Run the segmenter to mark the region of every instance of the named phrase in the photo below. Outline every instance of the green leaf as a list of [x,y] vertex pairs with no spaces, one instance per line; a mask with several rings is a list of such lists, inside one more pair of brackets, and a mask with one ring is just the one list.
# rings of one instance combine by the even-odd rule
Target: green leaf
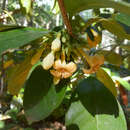
[[54,86],[53,82],[53,78],[49,71],[43,70],[44,69],[40,66],[38,66],[32,73],[29,79],[28,79],[24,93],[24,98],[23,102],[25,113],[26,116],[29,122],[30,123],[44,119],[47,117],[59,106],[63,99],[66,91],[66,84],[61,82],[61,83],[56,86]]
[[124,39],[129,39],[130,41],[130,35],[126,33],[122,26],[113,19],[102,19],[101,21],[102,27],[115,35],[119,37],[117,38]]
[[115,16],[115,18],[116,20],[120,22],[129,26],[130,26],[130,16],[122,13],[118,14]]
[[107,73],[108,72],[106,72],[102,69],[101,68],[96,72],[96,76],[98,80],[102,82],[105,86],[106,87],[110,90],[115,97],[117,96],[117,91],[115,85],[115,84],[111,78]]
[[125,14],[130,15],[130,11],[129,7],[130,9],[130,4],[126,2],[117,1],[111,0],[97,0],[99,1],[95,0],[81,0],[83,1],[79,0],[76,0],[76,3],[75,0],[64,0],[65,5],[67,12],[71,14],[72,15],[73,15],[80,12],[81,11],[89,9],[105,8],[110,7],[108,8],[113,8],[117,10],[117,9],[121,12]]
[[[119,116],[117,118],[111,115],[102,114],[98,115],[98,114],[94,116],[92,116],[82,104],[79,100],[78,102],[76,102],[72,103],[70,107],[68,113],[67,111],[65,122],[66,120],[67,130],[127,130],[124,114],[122,110],[120,104],[119,107]],[[92,105],[93,107],[93,104]]]
[[[119,66],[123,63],[122,57],[118,54],[114,52],[105,50],[103,50],[97,53],[100,54],[104,55],[105,59],[105,61],[110,62],[108,63],[113,64]],[[117,59],[118,59],[118,60],[117,61]]]
[[116,80],[125,88],[130,91],[130,83],[129,83],[121,78],[117,76],[112,76],[112,79]]
[[127,128],[125,118],[122,110],[116,99],[106,87],[99,81],[93,77],[88,77],[90,78],[84,79],[77,85],[77,90],[79,98],[79,101],[72,103],[66,115],[66,119],[65,120],[68,127],[68,129],[66,130],[111,130],[109,129],[116,130],[127,130]]
[[0,32],[0,54],[4,51],[8,49],[16,48],[26,44],[30,43],[30,42],[42,37],[44,35],[48,33],[48,31],[44,29],[27,28],[19,28],[21,29],[16,29],[4,32]]
[[22,26],[14,25],[4,25],[0,24],[0,32],[3,31],[14,29],[19,28],[24,28]]

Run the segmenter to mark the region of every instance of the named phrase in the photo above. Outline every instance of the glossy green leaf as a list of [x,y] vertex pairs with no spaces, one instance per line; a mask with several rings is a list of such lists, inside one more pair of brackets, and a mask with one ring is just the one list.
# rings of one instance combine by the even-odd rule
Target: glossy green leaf
[[42,37],[44,35],[48,33],[48,31],[44,29],[27,28],[26,28],[22,28],[18,29],[14,29],[9,31],[1,32],[0,33],[0,54],[4,51],[8,49],[16,48],[26,44],[30,43],[30,42]]
[[77,85],[77,91],[79,99],[79,100],[71,104],[71,105],[66,115],[66,124],[68,128],[67,130],[127,130],[127,128],[125,118],[122,110],[116,99],[106,87],[99,81],[93,77],[88,77],[90,78],[84,79]]
[[[76,102],[72,103],[69,109],[69,110],[66,115],[66,119],[64,120],[66,120],[67,130],[127,130],[124,114],[122,110],[120,104],[119,107],[119,116],[117,118],[111,115],[102,114],[98,115],[98,114],[94,116],[92,116],[82,104],[79,100],[78,102]],[[92,105],[93,107],[93,104]]]
[[100,8],[108,8],[106,7],[118,9],[119,11],[125,14],[126,14],[130,15],[130,11],[129,7],[130,9],[130,4],[125,2],[110,0],[81,0],[83,1],[79,0],[76,0],[76,3],[75,0],[64,0],[65,5],[67,12],[68,12],[73,15],[80,12],[81,11],[89,9]]
[[130,16],[122,13],[118,14],[115,16],[115,18],[116,20],[120,22],[129,26],[130,26]]
[[[113,64],[119,66],[123,63],[122,57],[118,54],[114,52],[105,50],[103,50],[97,53],[104,55],[105,59],[105,61],[110,62],[108,63]],[[117,61],[117,59],[118,59],[118,60]]]
[[121,78],[117,76],[112,76],[112,79],[116,80],[125,88],[130,91],[130,83],[129,83]]
[[40,66],[38,66],[32,73],[29,79],[28,79],[24,93],[24,98],[23,103],[26,117],[27,117],[29,123],[30,123],[44,119],[47,117],[59,106],[63,99],[65,94],[66,88],[66,84],[61,82],[61,83],[56,86],[54,86],[53,82],[53,78],[49,71],[43,70],[44,69]]

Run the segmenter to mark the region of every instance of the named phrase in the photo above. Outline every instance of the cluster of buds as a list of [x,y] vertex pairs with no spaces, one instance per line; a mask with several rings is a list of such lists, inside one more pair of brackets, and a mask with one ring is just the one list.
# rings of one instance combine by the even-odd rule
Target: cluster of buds
[[53,81],[55,85],[59,83],[60,81],[60,79],[67,78],[68,78],[76,71],[77,67],[75,63],[71,61],[72,62],[66,63],[65,58],[65,54],[63,50],[62,57],[63,58],[55,60],[55,53],[61,50],[61,41],[60,39],[61,35],[59,32],[57,36],[56,39],[53,40],[51,46],[51,51],[44,59],[43,58],[42,65],[45,70],[49,70],[52,66],[54,68],[50,70],[50,72],[54,77]]
[[56,38],[56,39],[53,40],[51,46],[51,52],[43,59],[42,64],[43,68],[46,70],[50,69],[53,65],[54,63],[55,56],[55,52],[59,51],[61,49],[61,45],[60,36],[62,34],[59,33]]

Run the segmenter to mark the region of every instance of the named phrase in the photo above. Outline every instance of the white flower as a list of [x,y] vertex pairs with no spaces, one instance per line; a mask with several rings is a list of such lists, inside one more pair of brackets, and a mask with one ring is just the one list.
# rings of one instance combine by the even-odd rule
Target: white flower
[[54,52],[56,52],[60,50],[61,46],[61,42],[59,37],[58,37],[54,40],[53,41],[51,46],[51,50]]
[[43,68],[46,70],[50,69],[53,65],[54,63],[54,52],[51,52],[43,59],[42,64]]

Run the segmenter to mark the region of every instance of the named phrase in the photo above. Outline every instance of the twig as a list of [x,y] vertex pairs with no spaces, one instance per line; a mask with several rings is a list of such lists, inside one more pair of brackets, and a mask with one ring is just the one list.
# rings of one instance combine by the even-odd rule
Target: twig
[[58,0],[58,2],[61,12],[64,22],[67,28],[68,32],[71,36],[74,36],[72,32],[72,28],[68,17],[67,12],[64,5],[64,1],[62,0]]

